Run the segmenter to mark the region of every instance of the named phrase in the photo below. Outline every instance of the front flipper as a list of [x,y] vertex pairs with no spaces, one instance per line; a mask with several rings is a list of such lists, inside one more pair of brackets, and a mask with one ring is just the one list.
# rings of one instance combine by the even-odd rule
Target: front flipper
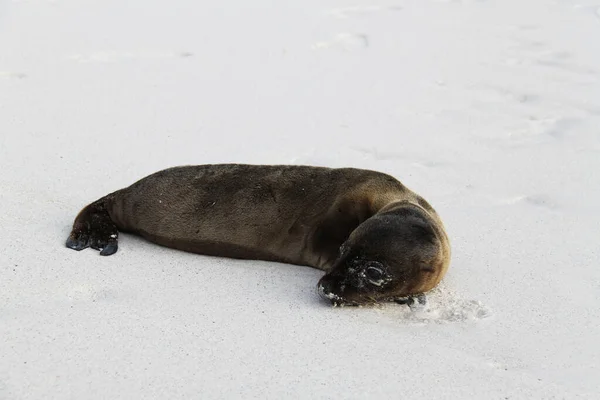
[[422,293],[417,295],[413,296],[402,297],[394,299],[396,303],[404,305],[408,305],[412,311],[416,311],[424,308],[427,303],[427,299],[425,294]]
[[99,255],[106,256],[114,254],[118,248],[118,232],[117,227],[111,219],[109,214],[105,206],[105,197],[85,207],[76,218],[71,232],[66,242],[66,247],[79,251],[88,247],[101,251]]

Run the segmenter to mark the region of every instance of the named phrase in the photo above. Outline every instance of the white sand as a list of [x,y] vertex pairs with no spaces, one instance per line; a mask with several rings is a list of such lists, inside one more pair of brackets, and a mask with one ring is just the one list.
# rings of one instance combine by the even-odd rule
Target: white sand
[[[600,399],[600,2],[583,0],[397,1],[220,1],[7,0],[0,2],[0,360],[0,399],[356,398],[407,399]],[[159,247],[129,235],[122,235],[118,254],[102,258],[94,251],[74,252],[63,247],[74,216],[85,204],[166,166],[216,162],[285,163],[364,167],[389,172],[430,201],[444,218],[453,244],[453,263],[442,287],[429,296],[429,309],[416,314],[397,304],[374,308],[330,308],[314,292],[321,272],[303,267],[205,257]]]

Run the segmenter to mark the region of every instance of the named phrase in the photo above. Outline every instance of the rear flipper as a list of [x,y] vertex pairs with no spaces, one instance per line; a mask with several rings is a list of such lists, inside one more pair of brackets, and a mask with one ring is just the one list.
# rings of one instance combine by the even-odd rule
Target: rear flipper
[[118,232],[117,227],[111,219],[106,207],[106,197],[105,197],[85,207],[78,215],[75,220],[71,233],[66,242],[67,247],[78,251],[90,247],[100,251],[100,255],[106,256],[114,254],[118,248]]

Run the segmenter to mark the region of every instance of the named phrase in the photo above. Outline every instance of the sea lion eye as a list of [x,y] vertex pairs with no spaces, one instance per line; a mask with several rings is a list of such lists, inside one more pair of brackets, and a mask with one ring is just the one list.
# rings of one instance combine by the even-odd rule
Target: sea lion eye
[[381,264],[377,262],[370,262],[367,267],[365,271],[365,274],[367,278],[371,281],[377,282],[382,280],[384,277],[384,272]]

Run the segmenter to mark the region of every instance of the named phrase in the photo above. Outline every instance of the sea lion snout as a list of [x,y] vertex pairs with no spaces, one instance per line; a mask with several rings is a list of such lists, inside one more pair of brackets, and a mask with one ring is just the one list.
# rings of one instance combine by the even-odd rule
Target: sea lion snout
[[373,302],[374,298],[372,297],[373,291],[390,281],[390,278],[385,271],[385,267],[380,263],[376,261],[363,262],[362,260],[350,260],[331,272],[322,277],[317,286],[318,292],[322,298],[329,300],[335,304],[358,305]]
[[324,299],[331,302],[334,305],[356,305],[359,303],[353,299],[349,299],[347,295],[348,291],[347,289],[352,289],[353,291],[360,290],[360,289],[354,285],[363,285],[354,278],[337,273],[329,273],[322,277],[317,286],[318,294]]
[[336,302],[342,301],[342,287],[345,283],[345,276],[335,273],[328,273],[322,277],[319,281],[317,285],[317,289],[319,294],[323,299],[333,301],[331,302]]

